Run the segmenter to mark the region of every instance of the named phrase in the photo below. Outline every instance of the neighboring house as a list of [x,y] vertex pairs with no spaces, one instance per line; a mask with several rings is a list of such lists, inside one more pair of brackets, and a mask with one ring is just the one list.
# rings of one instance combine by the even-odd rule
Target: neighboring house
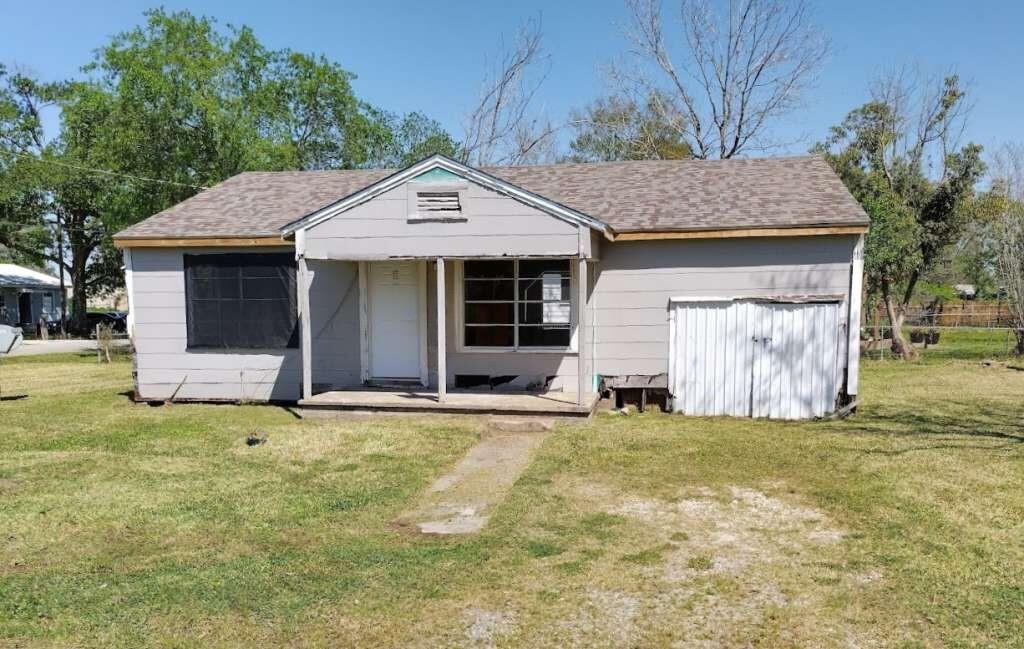
[[668,388],[676,410],[693,414],[725,414],[799,418],[827,414],[857,395],[858,332],[865,214],[824,161],[814,156],[728,161],[645,161],[475,169],[435,155],[405,169],[242,173],[117,234],[114,242],[124,250],[138,397],[145,399],[299,400],[302,405],[449,407],[453,409],[506,409],[473,394],[521,391],[544,395],[537,402],[589,412],[600,388],[638,382]]
[[44,273],[13,264],[0,264],[0,324],[19,326],[26,331],[34,332],[41,315],[49,321],[60,321],[61,299],[60,283],[58,279]]

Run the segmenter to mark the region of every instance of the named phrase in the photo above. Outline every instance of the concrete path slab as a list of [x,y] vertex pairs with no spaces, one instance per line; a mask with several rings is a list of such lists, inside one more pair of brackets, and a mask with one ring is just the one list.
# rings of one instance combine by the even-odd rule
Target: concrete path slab
[[451,535],[476,533],[485,526],[495,508],[501,503],[512,486],[529,464],[534,452],[549,435],[543,430],[539,432],[505,432],[485,433],[478,444],[448,473],[441,477],[424,493],[416,507],[400,517],[396,522],[400,526],[414,528],[425,534]]

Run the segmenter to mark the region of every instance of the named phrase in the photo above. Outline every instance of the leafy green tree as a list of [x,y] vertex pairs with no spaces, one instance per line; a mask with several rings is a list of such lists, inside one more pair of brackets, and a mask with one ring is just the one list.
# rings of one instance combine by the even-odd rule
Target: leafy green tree
[[59,257],[48,250],[53,242],[45,219],[49,203],[46,191],[45,168],[38,163],[38,158],[45,146],[40,115],[52,90],[35,82],[26,76],[10,72],[0,64],[0,243],[6,258],[17,263],[41,266],[47,261],[59,262]]
[[[945,78],[936,89],[915,94],[913,88],[924,86],[906,83],[902,78],[889,79],[880,85],[872,101],[850,112],[841,124],[833,128],[829,139],[815,148],[825,156],[872,220],[865,247],[865,273],[868,290],[880,293],[892,331],[892,350],[904,359],[913,359],[917,353],[903,335],[902,327],[917,284],[935,266],[949,246],[956,242],[970,219],[975,186],[984,171],[980,146],[971,143],[955,149],[953,136],[961,130],[965,97],[956,75]],[[939,173],[929,175],[930,152],[937,158]]]
[[[0,219],[0,245],[67,265],[72,282],[75,326],[84,329],[87,298],[121,283],[119,255],[111,244],[111,234],[240,172],[250,170],[353,168],[400,162],[428,150],[454,151],[453,142],[436,123],[417,113],[398,119],[356,98],[351,85],[354,75],[322,56],[265,48],[248,27],[222,29],[210,18],[158,9],[146,12],[144,25],[114,36],[83,69],[85,79],[59,84],[40,84],[20,76],[1,75],[4,88],[0,97],[0,196],[5,212]],[[37,111],[43,102],[57,102],[61,111],[61,133],[49,142],[43,139]],[[53,228],[47,226],[47,214],[59,218],[67,238],[67,256],[44,253],[53,246]]]
[[571,122],[575,134],[570,144],[573,159],[580,161],[595,161],[677,159],[693,158],[693,152],[686,138],[686,120],[682,113],[674,108],[669,98],[658,92],[651,92],[642,103],[626,95],[614,95],[600,99],[572,115]]
[[402,168],[434,154],[441,154],[454,158],[459,155],[460,145],[438,122],[419,112],[413,112],[402,116],[388,115],[384,118],[389,127],[389,139],[380,158],[380,166]]

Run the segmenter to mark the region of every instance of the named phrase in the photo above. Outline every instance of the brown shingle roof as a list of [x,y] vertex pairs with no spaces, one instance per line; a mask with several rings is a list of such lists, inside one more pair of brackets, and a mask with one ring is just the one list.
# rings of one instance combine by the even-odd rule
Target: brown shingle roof
[[[489,174],[609,224],[617,232],[814,226],[819,225],[867,225],[866,215],[822,158],[815,156],[713,161],[642,161],[485,168]],[[239,174],[119,233],[116,238],[254,237],[277,235],[283,226],[391,175],[395,170],[341,170],[337,171],[251,172]]]

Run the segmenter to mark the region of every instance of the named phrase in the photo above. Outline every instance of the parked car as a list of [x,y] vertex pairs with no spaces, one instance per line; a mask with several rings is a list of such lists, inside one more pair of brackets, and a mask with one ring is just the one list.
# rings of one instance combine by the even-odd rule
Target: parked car
[[118,311],[109,311],[107,312],[91,312],[87,314],[87,319],[90,335],[94,335],[97,325],[106,325],[111,327],[114,333],[127,333],[127,313]]

